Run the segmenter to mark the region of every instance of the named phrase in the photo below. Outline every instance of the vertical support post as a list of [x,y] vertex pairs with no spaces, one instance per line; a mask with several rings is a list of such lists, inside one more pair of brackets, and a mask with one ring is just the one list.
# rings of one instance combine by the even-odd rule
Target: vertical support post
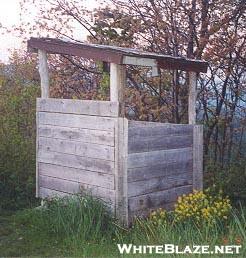
[[39,195],[39,166],[38,157],[39,153],[38,155],[39,143],[39,114],[38,105],[36,105],[36,196],[38,199]]
[[116,121],[115,132],[115,170],[116,208],[116,216],[124,226],[128,226],[128,211],[127,176],[127,166],[128,144],[128,120],[124,118],[125,113],[124,106],[124,89],[126,81],[126,70],[124,65],[120,65],[112,63],[110,65],[110,101],[115,102],[119,102],[119,110],[118,117]]
[[129,227],[128,210],[128,190],[127,171],[127,167],[128,145],[128,119],[119,117],[117,120],[117,123],[115,135],[115,150],[116,154],[115,159],[115,173],[116,195],[116,216],[124,226]]
[[119,116],[123,117],[124,115],[124,88],[126,81],[126,70],[124,65],[120,65],[112,63],[110,65],[110,101],[115,102],[119,102],[120,109]]
[[188,116],[189,124],[195,124],[196,122],[196,100],[197,96],[196,91],[197,77],[196,72],[189,72],[189,92],[188,109]]
[[198,190],[202,190],[203,188],[203,125],[194,125],[193,128],[193,189]]
[[44,98],[49,98],[49,74],[48,70],[47,55],[46,51],[38,49],[39,67],[39,71],[41,82],[41,97]]

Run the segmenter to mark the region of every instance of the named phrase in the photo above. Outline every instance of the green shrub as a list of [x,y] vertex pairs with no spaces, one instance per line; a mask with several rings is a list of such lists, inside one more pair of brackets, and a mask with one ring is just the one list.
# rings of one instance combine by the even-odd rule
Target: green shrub
[[38,88],[35,86],[29,86],[7,85],[4,87],[0,88],[0,169],[0,209],[16,209],[29,206],[34,202],[35,192],[35,139],[35,114],[36,98],[38,94]]
[[114,220],[107,206],[100,199],[94,198],[88,195],[86,196],[75,195],[61,198],[53,198],[55,199],[45,201],[45,206],[30,210],[29,212],[23,214],[22,219],[22,223],[26,223],[23,219],[32,224],[32,229],[36,235],[55,239],[59,241],[76,242],[80,245],[83,243],[92,242],[102,242],[106,239],[111,238],[115,235],[115,227]]
[[174,213],[175,221],[179,222],[192,221],[198,225],[203,222],[208,223],[212,223],[213,224],[219,221],[227,220],[232,208],[230,202],[230,201],[227,197],[223,197],[221,191],[213,196],[210,192],[210,189],[204,191],[198,191],[194,190],[194,192],[189,194],[180,196],[176,204],[175,203],[175,208]]
[[217,163],[210,162],[206,162],[204,174],[204,178],[206,187],[209,187],[214,184],[225,192],[228,193],[227,194],[233,202],[238,201],[243,202],[241,203],[246,203],[246,186],[245,188],[246,182],[246,159],[242,158],[238,158],[237,160],[231,161],[231,163],[223,167],[222,167]]
[[163,209],[159,209],[155,211],[151,212],[149,219],[154,225],[161,225],[183,223],[192,223],[198,226],[204,225],[209,226],[213,225],[217,223],[222,223],[226,221],[231,213],[232,206],[228,197],[223,197],[222,191],[215,193],[213,188],[209,188],[204,191],[198,191],[194,190],[193,193],[188,194],[184,194],[178,198],[177,202],[176,202],[174,211],[170,211],[168,212]]

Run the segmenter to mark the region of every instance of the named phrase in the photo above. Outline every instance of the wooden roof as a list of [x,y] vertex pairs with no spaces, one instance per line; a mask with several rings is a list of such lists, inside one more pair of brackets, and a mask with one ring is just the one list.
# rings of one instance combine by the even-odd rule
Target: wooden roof
[[[31,38],[28,42],[28,47],[29,51],[33,52],[37,52],[38,49],[44,50],[48,53],[55,54],[63,54],[77,56],[94,60],[98,60],[111,63],[122,64],[127,64],[126,59],[132,61],[134,57],[134,59],[138,60],[137,64],[141,65],[141,62],[147,61],[147,63],[153,64],[149,61],[154,61],[158,67],[165,69],[190,71],[207,73],[208,63],[204,61],[192,59],[188,59],[183,57],[176,57],[155,53],[150,52],[146,52],[135,49],[104,45],[91,44],[83,43],[78,43],[63,41],[58,39],[46,38]],[[151,65],[145,65],[148,66],[153,66]]]

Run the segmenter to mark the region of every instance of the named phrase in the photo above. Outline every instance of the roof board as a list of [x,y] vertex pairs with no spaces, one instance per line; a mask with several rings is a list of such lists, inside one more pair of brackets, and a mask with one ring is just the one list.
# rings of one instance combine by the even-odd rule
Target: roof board
[[199,72],[207,72],[208,63],[204,61],[192,59],[188,59],[183,57],[174,57],[169,55],[165,55],[157,53],[141,51],[136,49],[119,47],[115,46],[81,43],[77,43],[59,40],[60,39],[44,38],[31,38],[28,42],[28,47],[29,51],[35,52],[39,49],[47,51],[48,53],[59,54],[63,54],[77,56],[94,60],[99,60],[111,63],[124,64],[124,57],[132,57],[144,59],[150,59],[155,60],[156,63],[160,68],[174,70],[181,70]]

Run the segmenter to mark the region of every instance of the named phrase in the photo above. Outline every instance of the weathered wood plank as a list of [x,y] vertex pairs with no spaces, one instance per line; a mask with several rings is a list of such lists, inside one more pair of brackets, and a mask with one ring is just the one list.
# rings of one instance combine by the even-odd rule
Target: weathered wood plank
[[87,157],[99,159],[106,160],[114,161],[114,147],[95,144],[89,143],[85,143],[73,141],[56,139],[41,137],[39,139],[39,147],[40,151],[51,151],[63,153],[68,154],[73,154],[75,155]]
[[124,56],[123,59],[123,64],[133,65],[138,66],[155,67],[159,66],[158,65],[156,59],[146,58],[135,57],[129,56]]
[[81,190],[78,182],[77,182],[55,178],[47,176],[40,175],[39,178],[40,183],[40,187],[42,187],[54,190],[59,191],[66,193],[75,194],[81,192]]
[[110,131],[114,130],[115,124],[115,119],[113,118],[102,117],[90,116],[83,115],[65,114],[57,113],[39,112],[38,114],[39,120],[39,124],[51,125],[67,127],[74,127],[92,129],[99,130],[103,130]]
[[183,174],[172,176],[154,178],[146,180],[133,182],[128,183],[128,197],[130,197],[142,195],[149,193],[161,191],[169,189],[176,187],[187,185],[191,185],[192,183],[192,173],[187,173]]
[[124,89],[126,82],[126,68],[124,65],[120,65],[113,63],[111,63],[110,66],[110,99],[111,101],[120,103],[120,116],[124,116],[124,109],[123,111],[124,103]]
[[110,161],[103,160],[90,158],[67,154],[39,150],[38,157],[38,161],[43,163],[47,163],[51,164],[64,166],[93,171],[111,174],[115,173],[114,172],[114,162]]
[[115,203],[115,191],[109,189],[93,186],[80,183],[51,177],[45,176],[40,176],[40,185],[41,187],[50,189],[65,193],[75,194],[80,193],[85,193],[90,194],[93,196],[101,198],[106,201],[110,201],[111,203]]
[[36,115],[36,140],[35,138],[36,142],[36,192],[35,190],[37,199],[39,196],[39,176],[38,161],[37,156],[38,158],[38,151],[39,147],[38,143],[39,135],[38,125],[39,125],[37,112]]
[[101,173],[84,170],[68,167],[61,166],[50,164],[42,163],[38,163],[39,174],[42,175],[59,178],[61,179],[73,181],[83,183],[89,185],[98,186],[104,188],[111,189],[115,189],[114,175],[110,174]]
[[128,157],[128,168],[144,167],[149,166],[153,166],[157,164],[162,164],[174,162],[189,161],[192,157],[192,148],[188,147],[190,148],[173,149],[169,150],[163,150],[148,152],[129,154]]
[[147,152],[159,150],[174,149],[189,147],[191,147],[193,142],[193,138],[192,135],[181,135],[179,136],[173,135],[169,136],[154,136],[148,137],[138,136],[129,138],[129,142],[128,145],[129,147],[128,152],[130,153]]
[[39,49],[38,52],[39,71],[41,82],[41,94],[42,98],[49,98],[49,74],[48,69],[47,56],[47,52]]
[[197,77],[197,73],[195,72],[189,72],[189,89],[188,106],[188,114],[189,124],[195,124],[196,122],[196,101],[197,95],[196,91]]
[[70,194],[63,192],[50,189],[42,187],[40,187],[40,195],[39,197],[44,199],[45,198],[49,198],[60,197],[60,198],[70,195]]
[[145,210],[143,209],[153,208],[153,209],[161,207],[165,207],[165,203],[175,202],[180,195],[185,194],[192,192],[192,187],[191,185],[187,185],[185,186],[184,186],[173,188],[169,190],[166,190],[143,195],[134,197],[130,197],[128,202],[130,211]]
[[116,144],[115,151],[115,169],[116,191],[116,215],[120,220],[123,225],[128,226],[128,200],[127,191],[128,187],[127,182],[127,160],[128,148],[127,144],[128,144],[127,138],[128,128],[128,120],[124,118],[118,118],[118,121],[115,133],[116,141],[115,146]]
[[37,98],[37,111],[57,113],[64,113],[84,115],[98,116],[109,117],[117,117],[119,113],[119,103],[117,102],[103,101],[85,100],[63,99],[57,99],[53,98],[47,99],[43,99],[39,98],[38,100]]
[[[146,209],[134,211],[129,211],[129,222],[130,224],[133,223],[136,218],[145,218],[149,217],[151,212],[157,209],[157,208],[146,208]],[[158,207],[158,208],[162,208],[168,211],[175,209],[174,208],[175,202],[171,202],[169,203],[165,203],[164,206],[160,207]]]
[[44,137],[50,138],[54,138],[68,140],[73,140],[77,142],[84,142],[91,143],[100,144],[108,146],[114,146],[114,131],[108,131],[96,130],[77,128],[73,128],[57,126],[47,125],[39,125],[38,132],[39,130],[39,136]]
[[203,188],[203,126],[201,125],[194,125],[194,133],[193,155],[193,189],[200,190],[204,189]]
[[154,122],[134,121],[129,121],[129,130],[128,134],[130,139],[134,139],[135,137],[144,138],[153,137],[176,136],[181,135],[179,136],[188,135],[192,135],[193,131],[193,127],[192,125],[182,124],[176,124],[158,123]]
[[169,176],[174,175],[176,175],[188,173],[192,173],[193,169],[193,160],[191,159],[187,161],[185,161],[168,163],[168,162],[164,164],[158,164],[151,166],[147,167],[143,167],[128,169],[128,182],[132,182],[136,181],[147,180],[152,178]]

